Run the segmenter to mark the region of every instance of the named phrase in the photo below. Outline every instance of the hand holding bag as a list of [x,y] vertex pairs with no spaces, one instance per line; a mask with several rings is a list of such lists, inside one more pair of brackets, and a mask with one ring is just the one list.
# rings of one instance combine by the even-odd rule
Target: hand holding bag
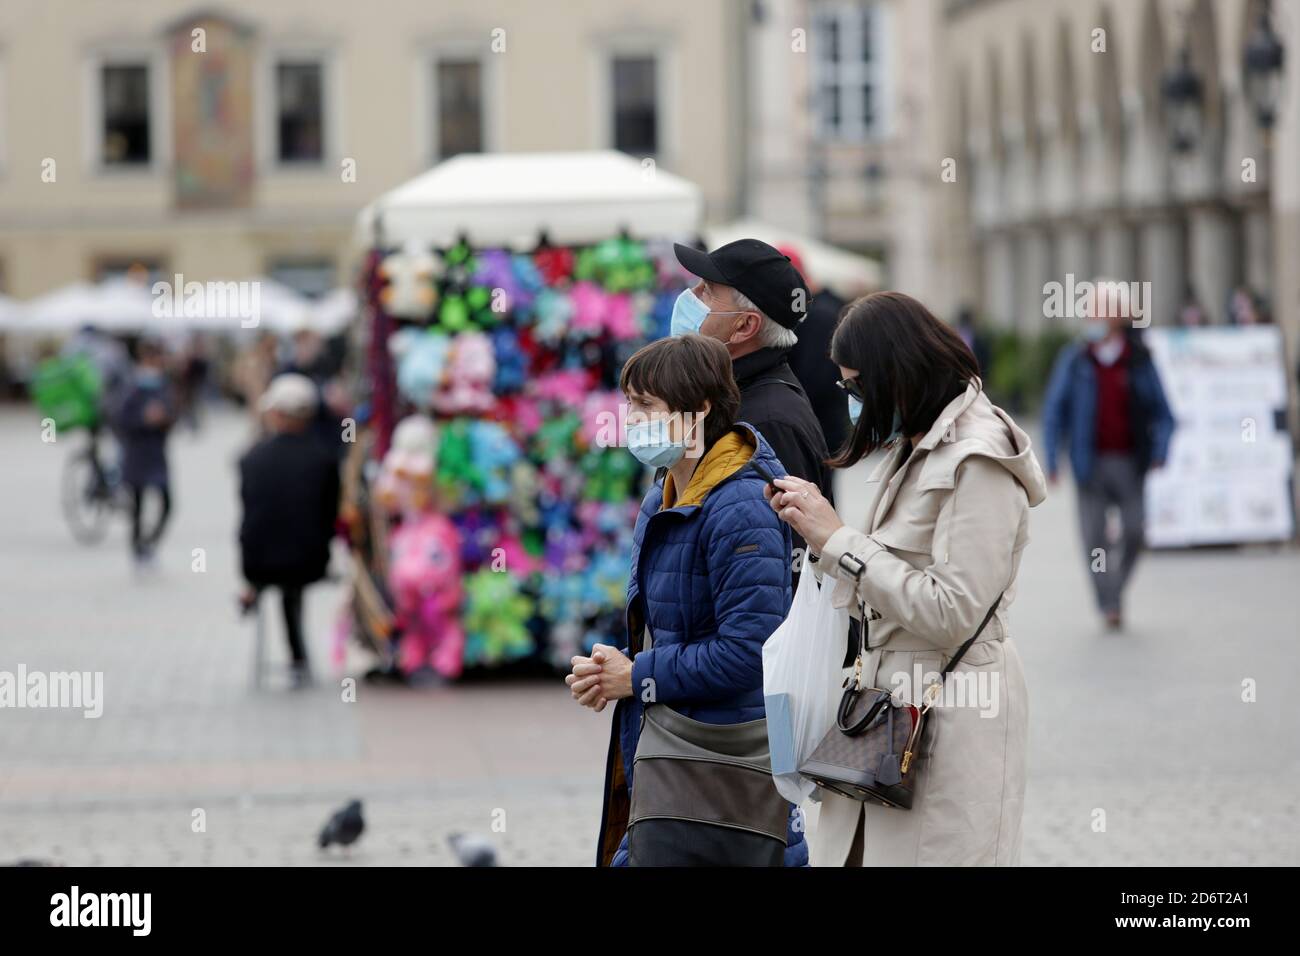
[[852,676],[847,679],[834,726],[799,770],[818,786],[862,802],[867,801],[901,809],[911,809],[915,782],[915,751],[924,732],[927,716],[942,691],[943,683],[988,624],[1003,599],[1000,593],[972,636],[961,645],[941,672],[940,680],[925,689],[920,707],[908,702],[896,707],[891,689],[861,687],[863,656],[867,649],[868,616],[862,613],[862,640]]
[[763,686],[772,775],[777,789],[787,800],[797,804],[814,794],[815,784],[799,772],[800,765],[809,758],[826,733],[834,726],[838,694],[835,684],[844,654],[844,637],[848,630],[849,609],[832,607],[833,585],[820,585],[812,572],[806,555],[790,612],[763,645]]

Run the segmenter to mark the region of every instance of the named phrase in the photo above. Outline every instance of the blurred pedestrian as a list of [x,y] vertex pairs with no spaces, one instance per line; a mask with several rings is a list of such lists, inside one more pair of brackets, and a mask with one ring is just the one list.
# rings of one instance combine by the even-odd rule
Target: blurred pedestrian
[[821,428],[827,450],[835,451],[841,448],[849,432],[849,424],[843,393],[835,386],[836,368],[829,358],[830,342],[841,312],[846,302],[830,289],[819,285],[806,269],[794,248],[783,247],[779,249],[803,277],[812,295],[806,319],[798,325],[798,340],[789,353],[788,360],[791,369],[803,388]]
[[[814,553],[812,567],[822,585],[833,587],[832,602],[863,622],[853,678],[859,689],[883,688],[920,708],[928,686],[941,690],[918,748],[910,812],[823,789],[812,855],[816,865],[874,867],[930,865],[1016,865],[1020,853],[1028,739],[1027,692],[1020,658],[1008,635],[1008,611],[1028,534],[1029,509],[1045,499],[1044,477],[1025,431],[986,398],[973,354],[956,333],[916,300],[899,292],[880,292],[850,303],[832,339],[831,352],[855,428],[834,466],[846,469],[881,449],[887,453],[868,480],[867,527],[849,528],[812,483],[793,478],[777,479],[768,499],[775,513],[803,535]],[[868,767],[878,785],[890,786],[882,769]],[[947,685],[937,673],[951,662],[957,664]],[[840,683],[837,673],[827,675],[827,688]],[[952,659],[968,640],[972,642],[958,662]],[[960,688],[978,688],[963,703]]]
[[[796,331],[807,315],[810,294],[808,287],[788,258],[772,246],[757,239],[740,239],[710,253],[678,243],[673,247],[680,264],[701,281],[680,295],[674,307],[671,323],[673,335],[696,332],[724,343],[730,356],[741,399],[738,417],[758,430],[788,473],[814,483],[829,499],[832,495],[826,438],[805,390],[788,363],[788,356],[799,340]],[[802,555],[803,542],[796,534],[793,547]]]
[[[791,605],[790,532],[765,505],[763,475],[785,474],[764,437],[737,417],[740,399],[727,350],[711,338],[689,334],[656,341],[635,353],[623,367],[620,385],[630,407],[626,436],[627,450],[645,465],[665,470],[644,498],[635,529],[628,592],[628,648],[595,645],[591,657],[575,657],[567,682],[577,701],[598,711],[615,700],[597,865],[665,866],[712,865],[802,866],[808,855],[793,807],[778,794],[769,775],[736,768],[742,757],[768,762],[761,648]],[[639,742],[649,736],[664,757],[664,727],[674,737],[673,758],[636,762]]]
[[294,331],[289,359],[280,369],[280,374],[289,373],[298,374],[313,382],[317,390],[317,405],[310,428],[311,433],[341,461],[346,450],[343,440],[342,420],[348,409],[347,393],[337,378],[338,370],[328,354],[325,341],[320,334],[309,328],[304,327]]
[[177,363],[177,373],[179,416],[193,432],[198,432],[200,425],[200,416],[210,365],[206,341],[201,333],[195,332],[187,336],[180,351]]
[[981,377],[987,377],[991,358],[990,348],[987,336],[979,329],[976,319],[974,310],[968,306],[963,306],[959,309],[956,324],[956,329],[959,335],[975,357],[978,370]]
[[[1133,327],[1125,296],[1104,293],[1120,286],[1099,278],[1085,321],[1082,341],[1068,344],[1057,358],[1044,398],[1043,425],[1049,481],[1056,482],[1058,446],[1066,442],[1077,490],[1077,504],[1085,561],[1090,569],[1097,605],[1110,629],[1122,627],[1123,594],[1144,544],[1144,484],[1147,471],[1164,465],[1175,424],[1153,358]],[[1108,512],[1113,508],[1119,512],[1121,530],[1117,555],[1107,534]]]
[[259,402],[276,373],[279,366],[279,341],[274,333],[267,331],[261,333],[255,342],[242,350],[235,360],[232,372],[233,385],[242,399],[252,418],[255,434],[260,434],[262,427],[262,413],[259,408]]
[[117,426],[117,419],[126,395],[132,384],[134,369],[129,352],[121,341],[91,324],[85,324],[64,343],[59,355],[64,358],[83,357],[91,363],[99,377],[98,418],[89,430],[91,462],[98,473],[101,482],[105,480],[106,464],[101,448],[101,440],[105,429],[111,434]]
[[[116,430],[121,446],[121,477],[130,494],[132,514],[132,552],[138,568],[153,565],[155,551],[172,509],[166,443],[169,432],[176,419],[176,403],[173,389],[166,372],[166,357],[162,344],[155,339],[143,338],[137,343],[135,367],[129,385],[124,388],[116,419]],[[150,495],[158,498],[158,514],[152,526],[146,527],[147,499]]]
[[274,587],[279,590],[295,686],[305,686],[311,679],[303,625],[304,588],[326,576],[339,502],[340,483],[337,459],[309,433],[319,403],[315,384],[299,374],[282,374],[273,379],[259,403],[269,434],[249,451],[239,463],[240,491],[243,513],[239,534],[242,572],[248,586],[240,600],[250,609],[264,588]]
[[1177,324],[1184,328],[1198,328],[1208,324],[1208,319],[1192,286],[1189,283],[1185,289],[1183,302],[1179,310]]

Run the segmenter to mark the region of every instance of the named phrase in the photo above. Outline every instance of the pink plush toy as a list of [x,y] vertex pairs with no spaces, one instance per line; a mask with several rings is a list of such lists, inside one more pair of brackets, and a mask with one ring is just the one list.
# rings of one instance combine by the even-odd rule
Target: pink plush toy
[[496,400],[492,390],[496,367],[494,350],[490,338],[482,332],[462,332],[454,338],[446,374],[446,384],[434,398],[434,407],[443,414],[482,413],[492,409]]
[[408,675],[426,665],[445,678],[457,678],[462,672],[465,637],[459,615],[462,594],[459,532],[448,518],[433,512],[411,515],[392,533],[389,580],[397,621],[402,633],[398,664],[402,671]]
[[634,303],[632,294],[625,292],[610,295],[607,301],[604,316],[605,326],[612,338],[617,341],[627,341],[636,339],[644,334],[637,316],[649,311],[648,307],[643,301]]
[[573,312],[569,328],[576,337],[595,337],[600,335],[605,325],[608,300],[606,292],[593,282],[585,281],[576,284],[572,289],[571,296]]
[[581,432],[585,447],[617,447],[622,439],[624,420],[625,416],[620,417],[620,411],[625,399],[620,391],[595,391],[587,395],[582,407],[581,417],[582,421]]
[[536,382],[536,394],[539,399],[556,401],[574,410],[581,408],[592,385],[592,375],[585,369],[568,369],[556,371],[542,376]]

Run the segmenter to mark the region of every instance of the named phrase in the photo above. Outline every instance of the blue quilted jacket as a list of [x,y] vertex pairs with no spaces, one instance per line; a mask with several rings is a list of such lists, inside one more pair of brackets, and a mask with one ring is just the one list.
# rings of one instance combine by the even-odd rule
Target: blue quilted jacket
[[[711,450],[697,470],[697,477],[707,469],[711,485],[700,501],[695,478],[673,508],[663,508],[663,478],[646,495],[635,527],[627,601],[628,635],[633,651],[641,646],[644,629],[652,635],[652,648],[634,654],[632,676],[633,695],[617,703],[610,740],[598,864],[626,865],[626,806],[611,806],[626,800],[632,786],[633,766],[642,715],[641,690],[652,679],[657,701],[694,720],[720,724],[747,722],[764,717],[761,646],[786,615],[791,603],[791,531],[777,518],[763,495],[765,481],[748,463],[754,459],[775,477],[787,474],[765,440],[750,425],[736,425],[745,446],[720,457]],[[806,865],[808,857],[798,810],[793,807],[785,865]]]

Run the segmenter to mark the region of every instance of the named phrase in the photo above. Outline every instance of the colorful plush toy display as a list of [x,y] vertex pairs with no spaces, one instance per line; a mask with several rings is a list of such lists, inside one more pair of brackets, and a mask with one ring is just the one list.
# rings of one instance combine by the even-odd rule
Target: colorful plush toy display
[[406,248],[376,261],[383,278],[370,289],[377,309],[399,325],[378,342],[391,361],[399,407],[425,412],[402,420],[378,472],[375,502],[392,517],[389,582],[402,636],[398,660],[404,673],[428,668],[447,677],[463,666],[497,665],[522,658],[540,658],[560,666],[598,641],[620,644],[632,531],[649,474],[620,446],[625,409],[617,385],[621,363],[643,342],[667,333],[673,302],[686,282],[668,243],[648,245],[622,236],[577,249],[544,245],[531,254],[473,247],[465,239],[444,250]]

